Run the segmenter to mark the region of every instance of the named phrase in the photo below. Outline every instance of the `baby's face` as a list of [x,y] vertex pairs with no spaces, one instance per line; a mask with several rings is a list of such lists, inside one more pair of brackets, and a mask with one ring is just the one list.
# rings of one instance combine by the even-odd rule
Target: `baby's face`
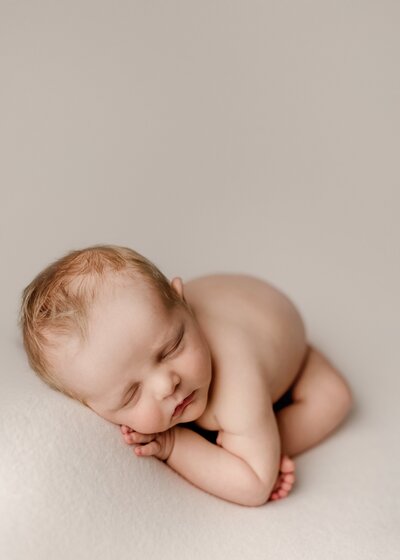
[[[146,286],[133,289],[126,280],[118,279],[112,288],[107,288],[94,306],[89,321],[89,341],[83,346],[75,338],[57,359],[57,368],[63,381],[85,399],[90,408],[102,417],[116,424],[126,425],[141,433],[154,433],[164,431],[181,422],[189,422],[199,418],[205,409],[212,375],[211,357],[208,344],[195,318],[183,306],[167,312],[158,296]],[[175,407],[194,391],[194,399],[179,416],[174,415]],[[171,282],[177,292],[183,297],[183,285],[178,277]]]

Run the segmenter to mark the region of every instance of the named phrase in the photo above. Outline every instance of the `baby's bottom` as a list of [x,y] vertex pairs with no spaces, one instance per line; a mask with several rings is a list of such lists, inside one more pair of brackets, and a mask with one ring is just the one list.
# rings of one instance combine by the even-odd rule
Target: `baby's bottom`
[[325,356],[314,348],[310,347],[308,355],[293,385],[273,406],[276,417],[282,445],[281,453],[292,457],[314,446],[324,439],[335,430],[348,414],[352,405],[352,398],[350,388],[339,371],[331,364]]

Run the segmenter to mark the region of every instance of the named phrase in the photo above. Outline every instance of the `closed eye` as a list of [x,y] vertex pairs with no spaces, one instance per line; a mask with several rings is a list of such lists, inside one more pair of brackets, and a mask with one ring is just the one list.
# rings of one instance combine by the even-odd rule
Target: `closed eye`
[[[185,332],[185,328],[183,328],[182,331],[180,338],[174,346],[164,357],[168,357],[171,353],[172,354],[178,349],[182,342],[184,337]],[[138,384],[137,386],[136,384],[128,399],[122,406],[123,407],[127,406],[132,400],[137,391]]]
[[122,406],[123,407],[124,407],[130,402],[137,391],[137,387],[136,385],[134,389],[131,393],[128,399]]
[[184,335],[184,331],[183,329],[182,335],[178,341],[175,345],[164,357],[166,357],[168,356],[177,350],[181,343],[183,339]]

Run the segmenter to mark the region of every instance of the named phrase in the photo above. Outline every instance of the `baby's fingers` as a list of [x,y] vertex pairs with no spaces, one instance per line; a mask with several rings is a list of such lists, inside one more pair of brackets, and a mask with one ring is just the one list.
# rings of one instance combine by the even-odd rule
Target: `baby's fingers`
[[124,425],[120,425],[120,429],[122,433],[123,434],[125,435],[127,433],[131,433],[133,430],[128,426]]
[[158,441],[154,440],[149,443],[145,445],[140,445],[136,446],[135,451],[136,455],[143,456],[148,456],[157,455],[160,451],[161,447]]
[[124,434],[123,435],[123,436],[125,443],[129,445],[143,443],[147,443],[153,440],[155,436],[153,435],[155,434],[142,434],[138,432],[132,431]]

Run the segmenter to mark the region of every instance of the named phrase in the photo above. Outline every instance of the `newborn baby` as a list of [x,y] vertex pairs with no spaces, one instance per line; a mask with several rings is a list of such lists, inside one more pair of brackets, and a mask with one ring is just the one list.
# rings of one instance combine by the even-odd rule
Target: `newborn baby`
[[154,264],[132,249],[111,245],[99,245],[69,253],[43,270],[23,291],[20,319],[24,343],[31,367],[50,386],[79,401],[103,418],[119,426],[126,444],[133,445],[137,457],[155,456],[197,487],[223,499],[246,506],[256,506],[288,496],[295,479],[293,457],[315,445],[328,436],[343,420],[351,409],[352,398],[349,386],[340,373],[316,348],[307,342],[305,327],[298,310],[282,292],[260,279],[240,274],[218,274],[204,276],[184,283],[176,276],[170,283]]

